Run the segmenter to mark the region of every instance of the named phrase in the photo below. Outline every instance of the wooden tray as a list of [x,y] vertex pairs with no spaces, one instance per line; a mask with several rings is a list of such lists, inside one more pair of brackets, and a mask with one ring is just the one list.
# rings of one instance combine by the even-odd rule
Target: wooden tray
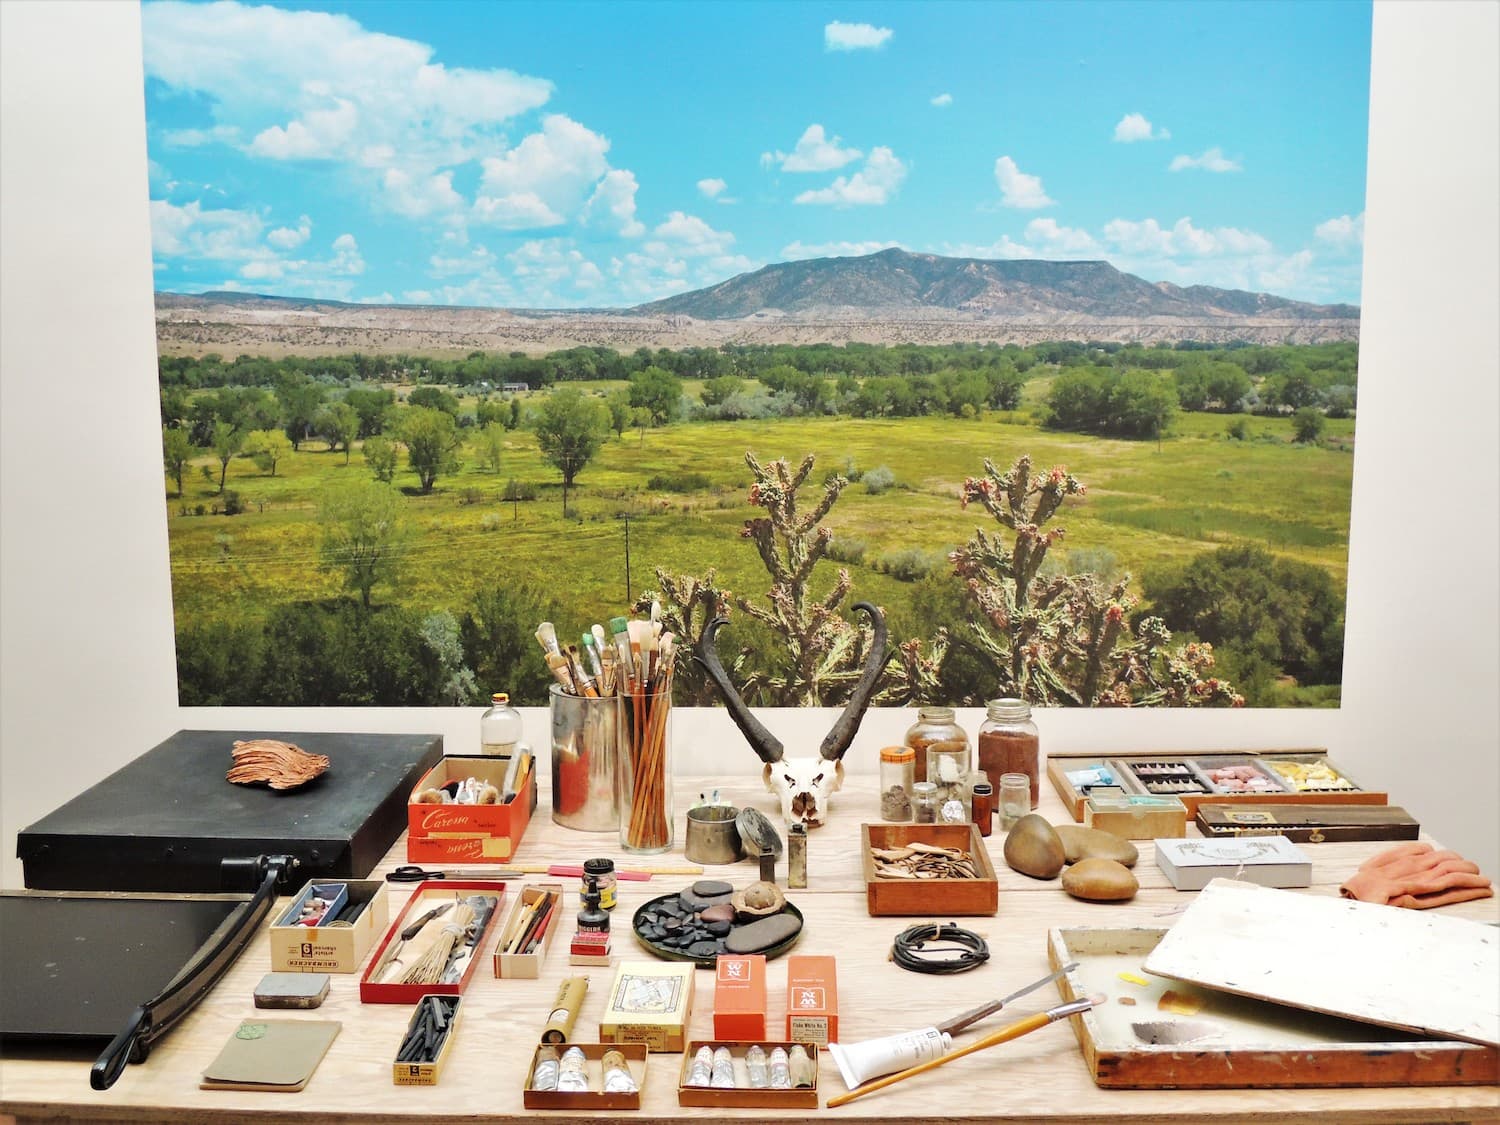
[[[1500,1076],[1500,1054],[1494,1048],[1453,1041],[1439,1041],[1144,974],[1143,963],[1168,931],[1161,929],[1051,929],[1047,956],[1054,970],[1076,960],[1080,965],[1059,980],[1059,991],[1068,1000],[1102,993],[1108,998],[1098,1008],[1071,1019],[1091,1075],[1099,1087],[1136,1089],[1449,1085],[1493,1084]],[[1131,1028],[1133,1023],[1203,1024],[1213,1032],[1212,1037],[1176,1045],[1144,1043]],[[1169,989],[1188,1007],[1202,1004],[1195,1015],[1176,1015],[1157,1006]],[[1142,986],[1121,977],[1122,973],[1147,982]]]
[[[560,1043],[553,1045],[560,1057],[569,1047],[578,1046],[585,1056],[593,1088],[583,1092],[534,1090],[531,1086],[531,1076],[534,1072],[540,1046],[535,1050],[527,1070],[527,1082],[523,1092],[523,1105],[528,1109],[545,1109],[590,1111],[605,1110],[639,1110],[648,1068],[648,1047],[642,1043]],[[607,1092],[602,1089],[601,1061],[606,1052],[619,1051],[636,1081],[637,1089],[632,1092]]]
[[[998,881],[986,847],[977,827],[971,824],[880,824],[861,825],[863,871],[867,890],[867,909],[870,916],[970,916],[995,914],[998,906]],[[980,877],[972,879],[893,880],[876,878],[870,849],[900,847],[912,841],[965,850],[972,856]]]
[[[814,1085],[810,1088],[783,1089],[749,1088],[743,1055],[752,1043],[721,1040],[689,1041],[685,1048],[679,1074],[678,1103],[684,1107],[711,1107],[790,1109],[817,1109],[819,1105],[818,1073],[819,1069],[819,1049],[817,1045],[802,1043],[813,1065]],[[712,1048],[728,1047],[733,1055],[737,1080],[746,1083],[731,1089],[687,1085],[692,1064],[699,1049],[705,1046]],[[777,1046],[789,1051],[794,1043],[759,1040],[758,1044],[769,1054]]]
[[1171,752],[1142,750],[1107,754],[1053,755],[1048,756],[1047,775],[1074,820],[1082,822],[1088,792],[1076,788],[1066,776],[1071,771],[1101,765],[1109,767],[1125,794],[1146,794],[1150,792],[1130,770],[1130,765],[1144,760],[1185,764],[1196,776],[1213,767],[1248,762],[1259,763],[1274,780],[1281,777],[1270,766],[1274,761],[1323,762],[1355,786],[1347,789],[1292,791],[1283,782],[1278,789],[1262,792],[1176,792],[1168,794],[1182,801],[1190,818],[1201,804],[1255,804],[1387,805],[1388,793],[1363,789],[1351,774],[1329,758],[1326,749],[1214,750]]

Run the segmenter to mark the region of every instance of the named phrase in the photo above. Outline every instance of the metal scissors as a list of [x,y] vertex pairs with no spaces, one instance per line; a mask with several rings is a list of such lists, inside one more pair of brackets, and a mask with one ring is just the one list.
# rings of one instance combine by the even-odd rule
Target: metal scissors
[[506,868],[426,869],[416,865],[407,864],[397,867],[385,876],[387,881],[402,882],[413,882],[448,879],[463,880],[496,880],[514,878],[518,876],[517,872]]

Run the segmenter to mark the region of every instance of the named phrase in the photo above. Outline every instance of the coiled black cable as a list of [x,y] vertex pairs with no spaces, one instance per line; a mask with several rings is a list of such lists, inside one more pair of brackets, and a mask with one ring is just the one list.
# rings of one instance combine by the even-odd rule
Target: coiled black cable
[[[934,974],[952,974],[972,970],[987,961],[990,955],[987,944],[981,936],[951,922],[944,924],[923,923],[911,926],[896,936],[890,957],[899,967],[914,972]],[[922,953],[926,943],[939,941],[956,945],[957,949],[947,945]],[[934,954],[948,954],[941,957]]]

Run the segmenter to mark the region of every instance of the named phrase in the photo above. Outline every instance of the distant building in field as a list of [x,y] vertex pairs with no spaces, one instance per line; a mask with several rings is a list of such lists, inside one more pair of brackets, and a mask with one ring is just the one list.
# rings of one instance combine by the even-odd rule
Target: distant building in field
[[529,392],[530,388],[529,383],[525,382],[508,382],[502,384],[501,391],[507,393],[514,393]]

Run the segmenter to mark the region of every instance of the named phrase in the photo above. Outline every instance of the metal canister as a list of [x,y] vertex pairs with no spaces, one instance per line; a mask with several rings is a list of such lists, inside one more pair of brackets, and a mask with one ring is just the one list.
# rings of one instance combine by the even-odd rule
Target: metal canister
[[551,720],[551,765],[553,820],[566,827],[589,832],[617,832],[619,824],[615,795],[615,773],[621,750],[620,697],[614,696],[600,698],[569,695],[554,683],[549,691]]

